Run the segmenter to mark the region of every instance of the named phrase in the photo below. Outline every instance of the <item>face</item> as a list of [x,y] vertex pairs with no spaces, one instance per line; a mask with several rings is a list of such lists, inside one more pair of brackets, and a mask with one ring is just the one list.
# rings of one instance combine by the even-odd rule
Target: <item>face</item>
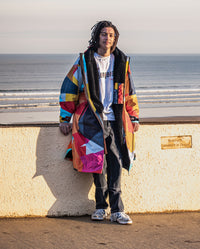
[[106,50],[110,50],[114,43],[115,39],[115,33],[113,28],[109,27],[106,27],[102,29],[99,36],[99,48]]

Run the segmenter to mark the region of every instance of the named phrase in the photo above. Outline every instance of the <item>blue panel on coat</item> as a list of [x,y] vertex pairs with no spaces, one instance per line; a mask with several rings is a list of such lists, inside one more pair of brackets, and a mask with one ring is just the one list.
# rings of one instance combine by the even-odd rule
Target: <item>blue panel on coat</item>
[[78,90],[78,86],[73,83],[68,77],[69,76],[66,76],[63,82],[61,89],[61,93],[77,94]]
[[60,116],[64,118],[66,117],[70,117],[73,115],[71,113],[67,111],[62,108],[60,108]]
[[88,106],[87,110],[84,113],[80,118],[79,121],[78,126],[79,124],[79,131],[83,136],[101,146],[104,148],[103,132],[102,128],[99,123],[97,119],[89,106]]

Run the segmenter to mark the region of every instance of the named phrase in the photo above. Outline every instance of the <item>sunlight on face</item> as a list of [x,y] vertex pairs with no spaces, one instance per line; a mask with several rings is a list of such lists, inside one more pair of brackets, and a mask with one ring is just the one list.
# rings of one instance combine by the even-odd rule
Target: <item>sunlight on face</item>
[[114,43],[115,39],[115,33],[113,28],[109,27],[106,27],[102,29],[100,33],[99,40],[99,48],[106,50],[110,50]]

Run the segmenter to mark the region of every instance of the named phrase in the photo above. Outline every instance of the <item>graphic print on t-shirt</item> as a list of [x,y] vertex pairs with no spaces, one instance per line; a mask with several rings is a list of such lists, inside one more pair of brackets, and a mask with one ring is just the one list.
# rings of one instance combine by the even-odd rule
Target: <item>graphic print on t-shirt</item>
[[113,77],[113,71],[109,72],[99,72],[99,78],[106,78]]
[[106,57],[101,56],[96,53],[94,55],[97,66],[99,77],[99,85],[100,99],[104,107],[103,114],[103,119],[106,120],[111,120],[109,121],[115,120],[115,117],[112,109],[113,97],[113,91],[114,85],[113,81],[114,69],[114,56],[112,53],[110,56]]

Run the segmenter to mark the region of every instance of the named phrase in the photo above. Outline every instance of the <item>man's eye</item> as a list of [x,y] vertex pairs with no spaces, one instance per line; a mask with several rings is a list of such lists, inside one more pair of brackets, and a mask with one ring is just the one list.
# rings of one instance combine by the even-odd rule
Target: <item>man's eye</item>
[[106,33],[105,32],[101,32],[101,35],[107,37],[105,36],[110,36],[108,37],[112,38],[116,35],[112,34]]

